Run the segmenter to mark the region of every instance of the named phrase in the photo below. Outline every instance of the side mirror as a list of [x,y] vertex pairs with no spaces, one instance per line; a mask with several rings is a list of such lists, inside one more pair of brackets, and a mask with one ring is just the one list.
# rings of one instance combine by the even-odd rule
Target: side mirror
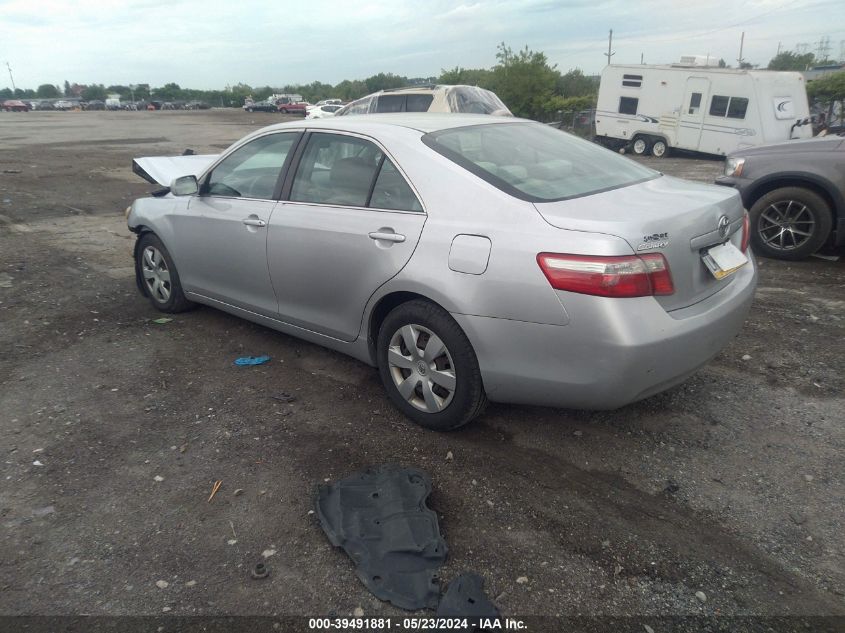
[[198,192],[198,182],[196,176],[192,175],[178,177],[173,181],[170,187],[171,193],[175,196],[182,196],[193,195]]

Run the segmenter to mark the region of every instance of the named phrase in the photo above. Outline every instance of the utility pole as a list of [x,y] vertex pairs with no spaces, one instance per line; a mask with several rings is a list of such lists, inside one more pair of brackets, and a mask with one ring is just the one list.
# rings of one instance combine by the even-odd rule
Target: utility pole
[[608,52],[604,54],[607,58],[608,66],[611,62],[611,57],[616,54],[612,49],[612,37],[613,31],[614,30],[610,29],[609,33]]
[[7,60],[6,64],[10,77],[10,78],[12,85],[13,91],[13,95],[16,91],[16,88],[13,77],[12,72],[12,70],[8,61]]
[[781,42],[778,43],[777,53],[778,57],[781,53],[782,42],[781,44]]
[[743,59],[744,37],[745,34],[743,30],[741,37],[739,56],[737,60],[739,67],[741,68],[744,60]]
[[641,52],[641,65],[645,64],[644,63],[644,53]]

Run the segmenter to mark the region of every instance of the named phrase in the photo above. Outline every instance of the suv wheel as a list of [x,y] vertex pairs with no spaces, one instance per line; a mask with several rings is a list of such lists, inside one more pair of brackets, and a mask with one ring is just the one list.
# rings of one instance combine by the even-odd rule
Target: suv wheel
[[757,200],[750,210],[751,230],[751,240],[755,251],[759,254],[773,258],[792,260],[802,259],[816,252],[828,238],[832,227],[832,216],[830,207],[824,199],[813,191],[800,187],[785,187],[771,191]]
[[476,356],[468,339],[455,320],[445,310],[427,301],[415,300],[396,307],[387,316],[381,326],[377,342],[377,356],[380,376],[391,401],[402,413],[421,426],[440,431],[453,430],[466,424],[479,415],[487,403]]

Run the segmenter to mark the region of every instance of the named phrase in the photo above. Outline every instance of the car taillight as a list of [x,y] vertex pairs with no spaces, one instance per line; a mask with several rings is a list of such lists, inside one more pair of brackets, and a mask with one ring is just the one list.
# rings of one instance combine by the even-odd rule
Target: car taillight
[[748,247],[750,235],[750,221],[748,213],[746,212],[743,217],[742,231],[741,246],[741,250],[744,254],[746,252]]
[[554,289],[586,294],[609,297],[636,297],[658,295],[670,295],[675,292],[668,263],[663,255],[658,253],[646,254],[638,256],[590,256],[547,253],[540,253],[537,257],[538,264]]

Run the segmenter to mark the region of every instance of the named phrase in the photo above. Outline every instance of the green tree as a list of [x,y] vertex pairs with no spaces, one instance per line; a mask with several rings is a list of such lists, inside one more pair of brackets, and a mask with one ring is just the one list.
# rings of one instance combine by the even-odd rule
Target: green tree
[[89,101],[97,100],[104,101],[107,96],[106,88],[101,84],[93,84],[88,86],[82,91],[81,95],[84,100]]
[[597,95],[598,87],[598,77],[586,77],[580,69],[572,69],[560,77],[557,83],[557,94],[567,98],[572,97],[592,97]]
[[491,70],[485,69],[467,69],[457,66],[451,70],[441,69],[441,73],[437,80],[437,83],[451,85],[470,85],[488,89],[492,82],[492,74]]
[[56,98],[61,96],[59,89],[55,85],[49,84],[41,84],[37,89],[36,93],[38,97],[43,98]]
[[727,68],[728,66],[724,58],[720,58],[718,63],[718,67],[721,68]]
[[65,80],[64,83],[63,96],[68,97],[72,96],[71,93],[71,87],[69,81]]
[[808,82],[807,87],[808,96],[818,104],[822,106],[826,106],[828,110],[827,116],[827,120],[831,121],[836,102],[840,103],[840,112],[843,112],[845,107],[845,71],[839,71],[824,76],[818,79]]
[[787,71],[803,71],[810,67],[815,62],[815,57],[813,53],[800,54],[796,52],[787,51],[783,51],[770,60],[767,67],[768,70]]
[[545,107],[550,97],[554,95],[560,74],[554,66],[550,66],[544,53],[531,51],[526,47],[516,53],[503,42],[498,47],[497,57],[498,61],[492,72],[492,89],[516,116],[531,118],[543,118],[546,112]]
[[404,87],[409,83],[406,77],[383,72],[376,75],[366,78],[364,82],[368,94],[387,89]]

